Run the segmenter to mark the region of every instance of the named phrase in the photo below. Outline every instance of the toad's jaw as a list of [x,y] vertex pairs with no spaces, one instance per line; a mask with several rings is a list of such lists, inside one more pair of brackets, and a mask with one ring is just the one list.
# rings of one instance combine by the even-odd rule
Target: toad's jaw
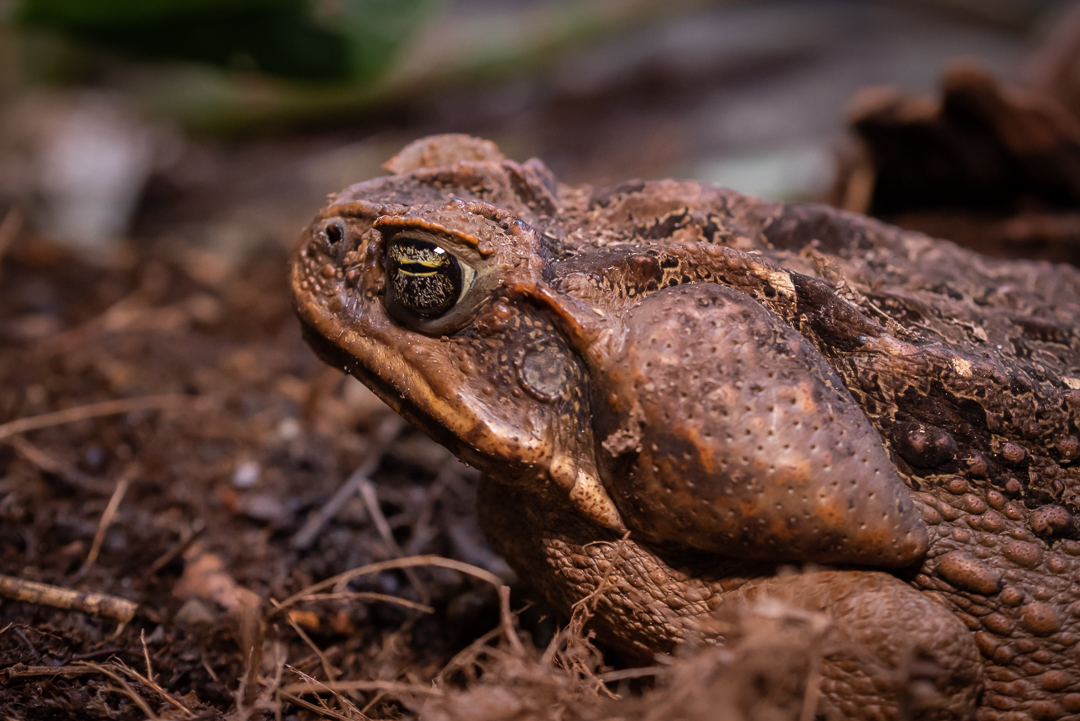
[[357,377],[388,405],[468,463],[483,470],[498,469],[500,474],[528,475],[532,468],[550,466],[550,445],[537,429],[530,433],[501,419],[483,404],[471,403],[463,394],[469,380],[453,369],[442,349],[431,346],[439,341],[418,335],[416,345],[401,341],[409,332],[377,309],[366,308],[344,319],[330,308],[343,306],[338,298],[328,299],[324,296],[301,292],[296,295],[295,304],[304,328],[304,336],[315,351],[327,362]]

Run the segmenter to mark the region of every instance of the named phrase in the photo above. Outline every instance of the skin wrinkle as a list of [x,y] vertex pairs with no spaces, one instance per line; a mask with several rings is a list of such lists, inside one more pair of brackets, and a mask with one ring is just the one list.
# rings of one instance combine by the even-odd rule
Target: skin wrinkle
[[[896,672],[896,658],[926,657],[939,669],[933,697],[915,715],[927,718],[1073,718],[1080,710],[1080,540],[1073,512],[1080,493],[1080,391],[1067,381],[1080,375],[1080,271],[1063,266],[984,259],[958,247],[827,208],[765,202],[683,181],[637,181],[608,189],[557,187],[536,160],[529,174],[482,149],[450,167],[401,166],[396,174],[342,190],[336,201],[351,211],[345,237],[331,249],[322,228],[336,216],[325,210],[302,239],[291,277],[297,309],[319,351],[387,394],[395,359],[409,346],[407,398],[391,399],[427,431],[486,472],[480,494],[481,518],[492,544],[558,608],[565,610],[595,593],[594,628],[607,643],[644,659],[687,638],[723,638],[707,623],[711,613],[766,595],[835,618],[835,630],[855,652],[824,658],[821,713],[830,718],[857,717],[873,707],[885,718],[899,717],[907,688]],[[380,240],[368,228],[383,211],[491,240],[477,307],[443,322],[438,334],[386,319],[378,251],[365,261],[352,246]],[[607,527],[586,494],[572,497],[544,470],[555,456],[597,475],[631,535]],[[565,363],[568,394],[530,393],[510,351],[543,341]],[[777,562],[841,563],[841,568],[777,576]],[[348,281],[344,257],[366,266],[358,281]],[[491,416],[493,432],[476,434],[469,419]],[[529,326],[497,319],[499,302]],[[454,347],[469,347],[469,373],[457,362]],[[606,449],[601,444],[619,430],[630,435]],[[442,149],[445,137],[417,141]],[[408,157],[448,157],[440,151]]]

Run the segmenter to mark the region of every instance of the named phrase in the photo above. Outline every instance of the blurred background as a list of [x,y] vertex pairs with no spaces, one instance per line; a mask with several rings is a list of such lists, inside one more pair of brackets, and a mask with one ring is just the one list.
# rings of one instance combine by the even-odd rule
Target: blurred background
[[[250,718],[249,711],[297,718],[412,718],[436,681],[463,710],[442,717],[520,718],[533,701],[562,718],[614,718],[599,678],[604,659],[571,641],[529,666],[508,645],[482,652],[504,608],[496,589],[443,568],[371,575],[350,586],[367,597],[324,596],[282,615],[252,599],[287,599],[318,580],[377,561],[431,553],[474,564],[512,583],[512,572],[482,539],[474,508],[478,475],[404,423],[359,382],[320,362],[302,341],[286,287],[287,254],[329,193],[382,173],[381,164],[418,136],[457,131],[491,138],[512,159],[542,158],[564,183],[614,184],[632,177],[695,179],[771,199],[828,202],[1002,255],[1080,262],[1080,4],[1044,0],[0,0],[0,420],[47,418],[37,430],[0,439],[0,574],[133,600],[143,609],[128,626],[34,603],[0,602],[0,666],[33,668],[0,682],[0,706],[14,718],[144,718],[112,682],[125,677],[160,711],[163,688],[203,718]],[[772,691],[755,669],[776,665],[724,649],[729,676],[672,670],[682,698],[697,683],[710,700],[737,686],[787,699],[793,669]],[[311,677],[375,683],[367,697],[336,695],[341,712],[282,694]],[[783,627],[781,644],[762,643],[761,654],[778,648],[807,670],[821,641]],[[542,603],[520,616],[521,625],[541,649],[559,628]],[[105,664],[70,676],[52,667],[91,659]],[[380,683],[394,679],[395,687],[423,690],[415,704]],[[138,411],[94,418],[99,403]],[[664,716],[663,702],[642,701],[644,715]],[[772,639],[772,625],[733,637]],[[151,687],[126,673],[145,664]],[[620,694],[639,683],[615,674]],[[515,610],[531,592],[515,585]]]
[[329,192],[381,173],[379,165],[407,142],[430,133],[461,132],[490,137],[512,158],[542,157],[563,182],[613,183],[629,177],[695,179],[768,198],[828,200],[855,210],[871,210],[870,192],[860,186],[860,145],[850,127],[853,100],[868,88],[893,87],[894,97],[937,98],[946,66],[962,57],[1003,83],[1033,84],[1041,51],[1067,21],[1070,5],[1054,0],[233,0],[0,0],[0,212],[8,213],[1,239],[29,235],[78,247],[106,262],[135,239],[181,241],[236,261],[265,245],[289,246]]

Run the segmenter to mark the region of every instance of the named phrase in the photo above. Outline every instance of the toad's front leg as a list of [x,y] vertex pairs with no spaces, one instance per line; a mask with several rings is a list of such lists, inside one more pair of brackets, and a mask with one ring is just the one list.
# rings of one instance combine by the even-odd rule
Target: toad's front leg
[[738,562],[701,553],[689,560],[685,552],[674,553],[598,527],[579,514],[554,485],[526,489],[485,476],[480,486],[479,503],[482,527],[497,551],[508,559],[522,579],[539,590],[564,615],[586,598],[595,612],[588,624],[604,642],[648,665],[656,651],[670,651],[682,642],[695,639],[723,643],[722,625],[709,622],[719,615],[728,618],[768,597],[789,607],[825,615],[830,623],[821,646],[821,698],[818,713],[828,719],[970,719],[983,686],[983,664],[969,630],[948,610],[895,577],[876,571],[820,571],[776,576],[770,564]]

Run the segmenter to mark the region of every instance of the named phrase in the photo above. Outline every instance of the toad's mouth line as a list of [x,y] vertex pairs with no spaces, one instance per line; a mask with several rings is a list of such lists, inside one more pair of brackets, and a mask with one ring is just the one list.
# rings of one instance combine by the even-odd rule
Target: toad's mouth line
[[[320,330],[317,323],[301,315],[301,322],[304,339],[316,354],[325,362],[332,366],[343,370],[359,380],[393,410],[460,459],[464,463],[484,471],[496,465],[505,474],[508,464],[506,459],[494,458],[475,447],[467,438],[458,436],[435,416],[376,373],[368,369],[346,350],[326,337]],[[522,474],[536,472],[535,463],[523,462],[517,470]],[[413,382],[423,383],[423,379],[417,378]]]
[[463,452],[469,455],[475,455],[475,451],[465,446],[451,433],[447,430],[431,415],[377,375],[369,371],[345,350],[325,337],[318,328],[306,319],[302,319],[303,338],[320,359],[332,366],[343,370],[359,380],[394,411],[421,429],[433,439],[457,455]]

